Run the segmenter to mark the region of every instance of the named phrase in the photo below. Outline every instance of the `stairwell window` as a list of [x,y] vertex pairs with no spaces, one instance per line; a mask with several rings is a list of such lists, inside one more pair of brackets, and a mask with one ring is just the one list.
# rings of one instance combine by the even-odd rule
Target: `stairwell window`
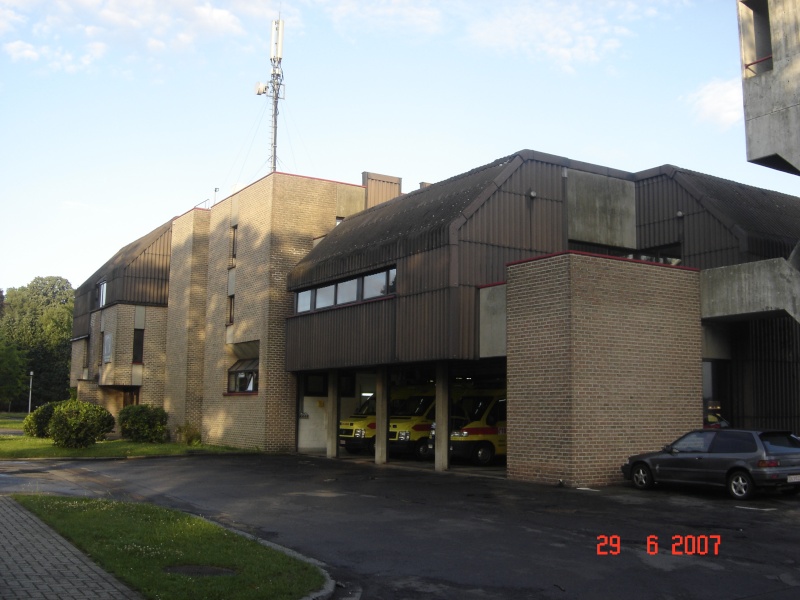
[[258,366],[259,358],[253,359],[243,359],[236,362],[233,366],[229,368],[228,383],[228,393],[254,393],[258,391]]

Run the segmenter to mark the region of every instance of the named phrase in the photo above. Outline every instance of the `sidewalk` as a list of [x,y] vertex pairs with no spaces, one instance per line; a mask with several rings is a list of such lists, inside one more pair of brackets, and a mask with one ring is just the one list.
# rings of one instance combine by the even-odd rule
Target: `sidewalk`
[[90,597],[94,600],[141,599],[139,595],[105,572],[71,544],[8,496],[0,496],[0,597],[4,600],[85,600]]

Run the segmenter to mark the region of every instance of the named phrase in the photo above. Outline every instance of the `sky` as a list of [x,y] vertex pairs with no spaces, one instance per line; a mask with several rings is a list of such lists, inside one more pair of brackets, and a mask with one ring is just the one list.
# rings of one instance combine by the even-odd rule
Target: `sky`
[[800,178],[747,163],[743,122],[736,0],[203,0],[0,0],[0,289],[25,286],[38,276],[64,276],[76,289],[122,247],[197,205],[208,206],[269,173],[271,100],[255,94],[255,83],[268,81],[271,21],[280,17],[285,23],[282,65],[285,89],[278,116],[278,171],[359,184],[363,170],[402,177],[404,192],[457,175],[525,148],[632,172],[669,164],[799,196]]

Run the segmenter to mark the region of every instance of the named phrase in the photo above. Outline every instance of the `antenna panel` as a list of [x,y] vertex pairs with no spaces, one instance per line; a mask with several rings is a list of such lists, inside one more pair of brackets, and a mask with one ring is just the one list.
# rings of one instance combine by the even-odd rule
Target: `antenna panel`
[[283,38],[284,24],[282,20],[272,21],[271,46],[270,59],[282,59]]

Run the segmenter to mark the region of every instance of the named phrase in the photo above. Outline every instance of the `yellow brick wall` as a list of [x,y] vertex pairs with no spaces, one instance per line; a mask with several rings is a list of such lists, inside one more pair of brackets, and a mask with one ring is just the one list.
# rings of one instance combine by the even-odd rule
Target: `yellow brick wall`
[[619,467],[632,453],[657,449],[689,430],[702,426],[702,363],[698,275],[696,271],[575,254],[567,254],[510,266],[507,293],[509,450],[508,477],[551,484],[560,481],[573,486],[621,482]]

